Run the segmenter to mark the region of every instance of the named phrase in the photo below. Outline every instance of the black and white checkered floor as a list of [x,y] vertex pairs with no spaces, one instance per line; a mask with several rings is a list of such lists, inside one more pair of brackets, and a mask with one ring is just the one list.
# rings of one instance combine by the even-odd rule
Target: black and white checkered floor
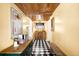
[[32,52],[31,55],[34,56],[52,56],[56,55],[53,50],[53,52],[52,53],[50,46],[50,42],[49,42],[45,40],[33,40]]

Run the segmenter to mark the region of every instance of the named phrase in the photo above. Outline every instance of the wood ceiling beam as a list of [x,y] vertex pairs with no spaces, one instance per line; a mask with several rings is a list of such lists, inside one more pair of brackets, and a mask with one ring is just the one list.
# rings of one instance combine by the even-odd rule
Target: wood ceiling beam
[[[50,17],[59,4],[60,3],[16,3],[16,4],[21,10],[22,11],[23,11],[25,15],[31,17],[32,18],[36,18],[34,16],[38,15],[39,14],[44,16],[44,17],[46,21],[49,17],[50,19]],[[46,18],[47,18],[47,19],[46,20]]]

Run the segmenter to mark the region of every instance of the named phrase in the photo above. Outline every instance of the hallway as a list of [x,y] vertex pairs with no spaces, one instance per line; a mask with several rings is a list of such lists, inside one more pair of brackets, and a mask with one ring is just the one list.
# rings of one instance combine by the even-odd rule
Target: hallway
[[[0,56],[78,56],[79,54],[79,4],[70,3],[64,4],[66,3],[4,3],[0,4],[0,17],[1,15],[0,20]],[[74,8],[71,8],[72,7]]]

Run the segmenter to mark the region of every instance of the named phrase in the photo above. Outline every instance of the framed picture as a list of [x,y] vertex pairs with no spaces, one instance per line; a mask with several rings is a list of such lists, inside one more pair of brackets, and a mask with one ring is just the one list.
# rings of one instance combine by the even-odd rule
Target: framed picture
[[51,31],[54,31],[54,16],[51,20]]
[[11,23],[10,21],[11,25],[11,37],[13,38],[15,36],[22,34],[22,18],[21,14],[14,8],[12,6],[10,12],[11,10],[11,15],[10,13],[11,17],[10,20],[11,18]]

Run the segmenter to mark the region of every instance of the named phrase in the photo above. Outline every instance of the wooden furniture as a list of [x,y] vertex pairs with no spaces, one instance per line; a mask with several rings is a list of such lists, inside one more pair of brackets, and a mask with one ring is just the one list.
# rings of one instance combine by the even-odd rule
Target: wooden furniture
[[26,42],[18,47],[14,48],[13,45],[4,50],[0,52],[0,54],[21,54],[24,50],[24,49],[28,47],[28,46],[31,42],[33,40],[27,40]]
[[42,40],[46,40],[46,31],[42,30],[44,31],[35,31],[34,36],[34,38],[38,40],[38,39]]

